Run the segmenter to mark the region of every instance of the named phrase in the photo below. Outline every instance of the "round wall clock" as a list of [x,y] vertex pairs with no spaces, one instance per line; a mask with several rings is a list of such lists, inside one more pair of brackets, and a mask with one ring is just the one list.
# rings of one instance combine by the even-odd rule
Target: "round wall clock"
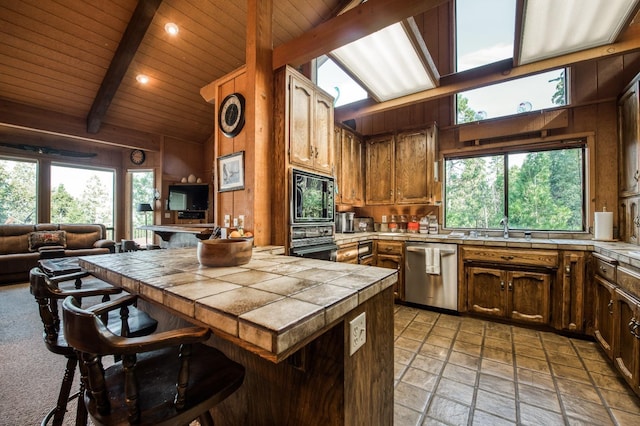
[[131,151],[130,155],[130,159],[132,163],[136,165],[140,165],[144,163],[146,156],[144,151],[139,149],[135,149]]
[[242,94],[237,93],[233,93],[224,98],[220,105],[219,116],[219,125],[221,130],[226,137],[233,137],[240,133],[245,123],[245,100]]

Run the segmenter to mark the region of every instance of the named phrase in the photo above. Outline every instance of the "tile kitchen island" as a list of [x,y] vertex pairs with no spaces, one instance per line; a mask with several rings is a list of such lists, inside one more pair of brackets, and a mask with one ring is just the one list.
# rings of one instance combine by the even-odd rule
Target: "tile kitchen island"
[[[141,297],[149,306],[153,314],[158,310],[210,328],[214,335],[209,342],[247,368],[245,381],[239,391],[212,411],[217,425],[298,425],[387,425],[393,423],[393,285],[398,278],[395,270],[276,255],[269,250],[255,248],[250,263],[238,267],[216,268],[203,267],[198,264],[195,247],[82,257],[81,266],[106,281]],[[350,356],[350,321],[364,312],[366,316],[366,343]]]

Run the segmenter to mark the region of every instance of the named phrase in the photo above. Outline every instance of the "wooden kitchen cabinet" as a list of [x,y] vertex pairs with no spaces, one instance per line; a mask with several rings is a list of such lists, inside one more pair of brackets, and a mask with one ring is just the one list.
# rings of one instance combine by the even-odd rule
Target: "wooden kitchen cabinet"
[[366,177],[365,196],[367,205],[379,205],[394,204],[395,199],[394,195],[395,191],[395,148],[394,137],[390,135],[384,137],[376,138],[368,141],[366,145]]
[[467,307],[470,312],[528,323],[549,324],[551,277],[549,273],[545,273],[529,271],[514,271],[495,268],[470,266],[465,269],[468,291]]
[[613,345],[613,356],[614,364],[616,368],[637,394],[640,389],[640,327],[636,326],[639,319],[639,311],[640,301],[622,289],[617,288],[615,292],[614,324]]
[[394,297],[396,301],[400,300],[400,301],[404,300],[404,243],[401,241],[395,241],[377,240],[375,244],[375,266],[398,270],[398,280],[394,287]]
[[500,249],[485,247],[461,247],[460,251],[463,264],[463,278],[461,295],[464,301],[464,310],[475,313],[519,322],[546,325],[550,324],[551,312],[551,289],[558,266],[558,252],[550,250],[510,249]]
[[433,166],[435,159],[435,155],[434,148],[428,149],[427,142],[427,134],[428,130],[417,132],[405,133],[398,135],[395,145],[396,204],[427,203],[433,200],[434,179]]
[[358,263],[358,245],[358,242],[339,244],[336,256],[336,261],[345,263],[356,264]]
[[370,140],[367,144],[366,161],[366,205],[401,204],[423,204],[433,202],[436,198],[437,186],[435,180],[433,167],[437,156],[435,140],[435,134],[438,130],[434,127],[426,130],[398,134],[396,137],[388,135]]
[[336,126],[334,133],[334,149],[337,155],[335,157],[336,176],[338,188],[338,193],[336,196],[336,203],[342,205],[360,207],[364,206],[364,161],[362,143],[362,138],[349,129],[338,126]]
[[585,323],[586,323],[584,303],[588,256],[588,252],[580,251],[563,251],[561,257],[562,262],[557,279],[561,285],[556,286],[552,298],[555,302],[553,305],[553,324],[556,329],[582,333],[585,331]]
[[614,322],[613,312],[615,292],[615,285],[597,274],[594,278],[595,292],[594,290],[595,302],[594,323],[593,325],[595,338],[609,358],[613,359],[613,344]]
[[639,139],[640,133],[639,128],[640,124],[639,95],[639,87],[640,73],[626,88],[620,97],[618,103],[619,149],[619,163],[620,167],[619,174],[620,196],[625,197],[639,194],[640,189],[639,181],[640,179],[640,159]]
[[287,105],[277,105],[276,110],[284,112],[283,123],[278,123],[286,128],[280,133],[276,128],[276,136],[280,135],[288,140],[289,163],[298,166],[327,174],[333,174],[333,153],[334,119],[333,98],[301,74],[287,66],[277,72],[285,74],[284,79],[276,77],[276,82],[284,80],[287,87],[283,88],[276,87],[276,91],[285,90],[286,96],[276,96],[276,103],[285,101]]
[[621,216],[619,227],[621,235],[621,239],[626,242],[634,244],[640,244],[639,234],[640,236],[640,197],[629,197],[621,200],[620,208]]

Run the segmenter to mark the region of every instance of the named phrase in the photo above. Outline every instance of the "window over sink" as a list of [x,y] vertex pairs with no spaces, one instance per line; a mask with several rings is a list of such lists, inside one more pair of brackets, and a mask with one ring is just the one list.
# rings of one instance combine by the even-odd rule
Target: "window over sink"
[[564,142],[564,146],[542,149],[516,150],[508,152],[479,154],[472,156],[445,158],[445,205],[444,224],[445,228],[489,229],[502,229],[501,220],[507,215],[510,229],[525,230],[582,232],[586,230],[585,209],[585,155],[586,143],[582,141]]

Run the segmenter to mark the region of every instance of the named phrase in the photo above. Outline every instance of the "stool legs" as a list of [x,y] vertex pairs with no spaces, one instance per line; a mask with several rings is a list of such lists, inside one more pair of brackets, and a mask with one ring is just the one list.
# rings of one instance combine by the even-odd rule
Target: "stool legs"
[[50,414],[43,420],[42,425],[44,426],[50,418],[51,414],[53,414],[53,426],[61,426],[63,422],[75,372],[78,361],[76,357],[67,357],[67,362],[64,375],[60,389],[56,406]]

